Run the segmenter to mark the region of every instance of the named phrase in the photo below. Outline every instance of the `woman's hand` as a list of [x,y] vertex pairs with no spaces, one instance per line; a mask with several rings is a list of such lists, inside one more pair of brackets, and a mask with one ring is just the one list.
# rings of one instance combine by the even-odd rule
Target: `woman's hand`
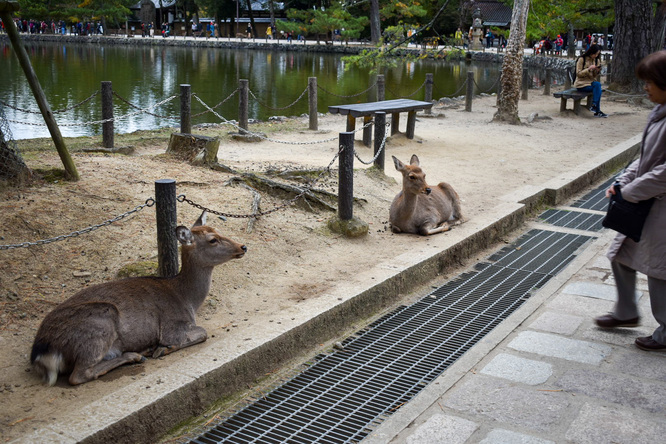
[[611,195],[615,195],[616,193],[614,186],[614,184],[613,183],[606,191],[605,196],[606,198],[610,198]]

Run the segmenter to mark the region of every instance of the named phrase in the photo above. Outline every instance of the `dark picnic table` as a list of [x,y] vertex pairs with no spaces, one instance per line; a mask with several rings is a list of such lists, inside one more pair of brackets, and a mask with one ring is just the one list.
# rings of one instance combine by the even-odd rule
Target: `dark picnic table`
[[[356,122],[356,118],[364,117],[364,125],[371,121],[374,114],[378,112],[390,113],[392,115],[391,124],[391,135],[398,133],[399,129],[400,112],[408,112],[406,135],[407,139],[413,139],[414,135],[416,116],[416,112],[422,110],[428,110],[434,105],[430,102],[407,99],[389,100],[345,105],[329,106],[329,113],[336,114],[347,115],[347,124],[346,131],[350,132],[355,130]],[[372,138],[371,126],[366,126],[363,132],[363,141],[366,146],[370,146]]]

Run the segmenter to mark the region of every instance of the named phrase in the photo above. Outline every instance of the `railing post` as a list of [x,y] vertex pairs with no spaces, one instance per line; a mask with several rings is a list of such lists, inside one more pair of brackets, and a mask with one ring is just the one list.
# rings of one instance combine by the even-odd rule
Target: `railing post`
[[521,99],[524,100],[528,100],[528,87],[529,83],[528,70],[527,68],[523,68],[522,81],[522,94]]
[[381,148],[383,143],[386,136],[386,112],[376,112],[375,115],[374,154],[373,152],[374,156],[377,156],[373,164],[383,172],[385,168],[385,153],[386,147],[384,144],[384,148],[379,155],[377,154]]
[[546,72],[544,90],[544,95],[550,95],[550,90],[552,79],[552,68],[546,68]]
[[309,111],[309,130],[318,130],[318,110],[317,83],[317,77],[309,77],[308,82],[308,89]]
[[188,84],[180,84],[180,132],[184,134],[190,134],[192,130],[191,123],[191,86]]
[[472,103],[474,91],[474,71],[467,71],[467,81],[465,109],[466,112],[472,112]]
[[175,276],[178,272],[178,244],[176,234],[177,220],[176,199],[176,181],[171,179],[160,179],[155,182],[155,196],[156,212],[157,234],[158,258],[158,275],[164,277],[170,277]]
[[[433,84],[433,74],[431,73],[426,73],[425,88],[425,101],[428,102],[432,102]],[[429,108],[424,112],[427,114],[431,114],[431,109],[433,108]]]
[[248,114],[249,92],[249,80],[245,79],[239,79],[239,123],[240,130],[239,132],[243,134],[247,132],[248,128]]
[[379,74],[381,75],[377,75],[377,101],[384,101],[385,99],[385,80],[384,75]]
[[[102,120],[113,119],[113,98],[112,81],[101,81]],[[102,124],[103,142],[103,148],[114,148],[114,122],[112,120]]]
[[341,220],[351,220],[353,216],[353,172],[354,150],[354,132],[345,132],[339,134],[339,145],[342,151],[339,157],[339,181],[338,204],[338,215]]

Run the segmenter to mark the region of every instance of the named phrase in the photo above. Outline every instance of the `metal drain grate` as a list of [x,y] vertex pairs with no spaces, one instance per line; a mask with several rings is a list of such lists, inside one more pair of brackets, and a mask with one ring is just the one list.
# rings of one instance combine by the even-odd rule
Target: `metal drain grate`
[[532,230],[510,247],[504,248],[472,271],[463,274],[411,305],[398,308],[343,342],[344,349],[327,355],[319,355],[311,366],[283,385],[192,441],[199,444],[228,443],[346,443],[359,441],[369,434],[372,428],[411,399],[524,302],[533,290],[540,287],[572,260],[578,249],[592,237],[538,230]]
[[557,226],[588,231],[600,231],[603,227],[601,223],[604,216],[599,214],[585,213],[573,211],[550,209],[541,214],[539,218],[545,222]]
[[598,211],[606,211],[608,204],[608,199],[605,198],[605,192],[615,180],[615,176],[581,198],[571,205],[573,207],[581,208]]

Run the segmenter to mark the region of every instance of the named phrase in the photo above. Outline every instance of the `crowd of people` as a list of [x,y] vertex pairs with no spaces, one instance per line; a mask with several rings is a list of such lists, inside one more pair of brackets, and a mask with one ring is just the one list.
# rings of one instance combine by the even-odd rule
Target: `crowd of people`
[[[52,20],[50,22],[44,21],[30,20],[18,18],[14,20],[17,29],[20,33],[31,34],[60,34],[64,35],[68,34],[77,35],[102,35],[104,32],[101,22],[76,22],[68,25],[62,20],[58,21]],[[0,19],[0,30],[5,33],[5,26]]]

